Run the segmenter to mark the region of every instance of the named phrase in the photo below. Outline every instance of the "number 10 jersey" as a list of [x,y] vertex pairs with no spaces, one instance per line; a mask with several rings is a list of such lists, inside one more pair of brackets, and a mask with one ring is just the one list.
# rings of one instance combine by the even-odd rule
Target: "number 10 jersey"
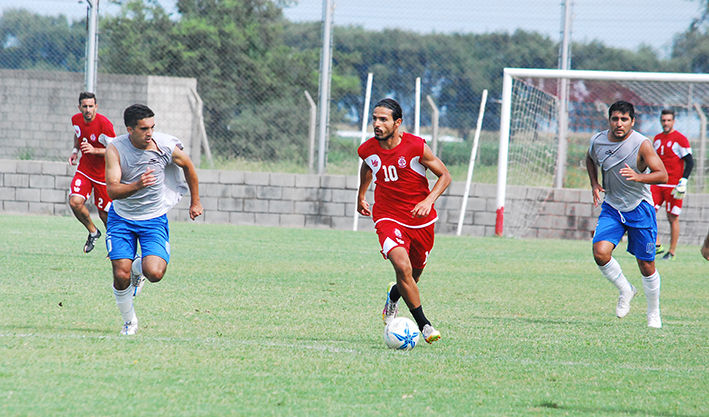
[[401,138],[401,142],[393,149],[383,149],[376,138],[371,138],[362,144],[357,151],[359,155],[372,171],[375,185],[372,213],[375,224],[381,221],[389,220],[410,228],[420,228],[433,224],[438,218],[434,207],[426,218],[413,217],[411,213],[416,204],[425,199],[430,193],[429,184],[426,174],[427,169],[419,161],[423,155],[425,142],[422,138],[403,132]]

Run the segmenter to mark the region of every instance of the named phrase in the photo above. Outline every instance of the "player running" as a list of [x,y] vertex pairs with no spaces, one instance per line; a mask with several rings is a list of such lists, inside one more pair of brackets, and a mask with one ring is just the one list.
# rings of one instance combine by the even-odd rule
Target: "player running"
[[[642,276],[642,284],[647,300],[647,322],[649,327],[658,328],[662,327],[659,306],[661,277],[655,266],[655,243],[657,235],[657,224],[649,185],[667,182],[667,173],[661,160],[655,152],[649,139],[632,129],[635,123],[634,108],[630,102],[618,101],[609,108],[609,129],[596,134],[592,137],[586,160],[586,165],[592,188],[594,206],[600,202],[600,193],[604,192],[605,196],[593,239],[593,256],[601,272],[620,292],[615,314],[621,319],[629,313],[631,301],[637,293],[636,288],[627,281],[619,264],[612,256],[612,252],[627,231],[628,237],[627,251],[635,256]],[[598,166],[602,169],[602,186],[598,181]]]
[[[106,152],[106,171],[107,189],[114,202],[108,213],[108,225],[106,243],[113,268],[114,292],[117,305],[125,323],[120,334],[133,335],[138,331],[138,320],[133,307],[133,297],[137,295],[146,277],[153,284],[163,278],[170,258],[169,227],[166,213],[180,200],[181,195],[189,189],[191,200],[189,213],[192,220],[203,213],[198,188],[198,177],[193,163],[184,151],[182,143],[175,137],[154,131],[154,113],[147,106],[136,104],[127,108],[124,113],[124,120],[128,133],[115,138],[108,146]],[[181,180],[178,167],[184,171],[187,187]],[[136,257],[138,243],[140,244],[142,257]]]
[[96,96],[90,92],[82,92],[79,96],[79,108],[80,112],[72,117],[72,123],[74,131],[74,147],[68,161],[71,165],[75,165],[80,151],[81,155],[76,172],[71,182],[69,200],[69,204],[75,216],[86,228],[89,234],[83,249],[85,253],[91,252],[101,234],[93,222],[88,209],[84,204],[93,191],[95,207],[97,207],[99,216],[106,227],[107,215],[111,202],[106,190],[105,175],[105,145],[98,140],[103,135],[113,138],[115,134],[113,124],[104,116],[97,113]]
[[[667,252],[661,260],[675,260],[675,253],[680,231],[679,215],[680,215],[684,196],[687,189],[687,182],[694,165],[691,147],[687,138],[682,134],[674,129],[675,119],[674,109],[664,109],[661,113],[661,121],[663,132],[656,135],[653,144],[668,173],[668,179],[667,184],[652,185],[651,190],[656,212],[664,203],[666,207],[667,217],[670,224],[670,246]],[[664,248],[660,243],[658,238],[656,245],[656,254],[664,253]]]
[[[384,258],[391,262],[396,274],[396,282],[389,284],[382,318],[386,325],[397,316],[399,300],[402,296],[427,343],[431,343],[441,338],[440,332],[434,328],[424,314],[417,285],[434,244],[434,228],[437,218],[434,203],[451,182],[451,176],[442,161],[435,156],[422,138],[400,131],[402,112],[400,105],[394,99],[385,99],[377,103],[373,112],[372,120],[375,136],[359,146],[358,153],[364,162],[361,166],[357,210],[363,217],[372,215]],[[376,186],[374,192],[375,203],[371,209],[364,196],[373,179]],[[431,191],[426,176],[427,168],[439,177]]]

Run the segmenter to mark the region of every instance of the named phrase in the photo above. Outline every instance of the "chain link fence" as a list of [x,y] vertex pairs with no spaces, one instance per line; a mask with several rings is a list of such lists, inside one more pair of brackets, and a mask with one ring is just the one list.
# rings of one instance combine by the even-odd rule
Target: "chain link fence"
[[[208,143],[211,157],[195,161],[205,168],[281,171],[298,173],[313,172],[312,150],[311,95],[317,106],[322,38],[323,0],[125,0],[100,3],[97,95],[110,91],[100,84],[102,74],[147,77],[145,93],[111,98],[121,108],[143,98],[149,104],[161,101],[161,112],[178,114],[191,122],[179,133],[198,147]],[[495,183],[503,67],[558,68],[563,11],[561,0],[517,0],[483,3],[455,0],[434,3],[417,0],[402,1],[336,0],[333,15],[331,94],[326,173],[353,175],[357,172],[356,148],[360,141],[362,120],[371,117],[363,110],[367,75],[373,73],[372,103],[387,96],[399,100],[404,110],[404,128],[414,132],[416,78],[421,80],[420,135],[430,139],[437,130],[437,152],[457,180],[465,179],[482,92],[489,90],[474,181]],[[620,4],[609,0],[573,1],[571,69],[630,71],[708,72],[709,56],[701,53],[709,44],[709,36],[702,20],[705,2],[684,0],[630,0]],[[84,73],[86,46],[86,3],[68,1],[5,1],[0,3],[0,70],[25,71]],[[66,122],[66,137],[52,138],[66,143],[67,153],[71,148],[71,128],[69,121],[82,86],[76,84],[75,91],[64,89],[49,110]],[[196,80],[196,90],[183,92],[189,98],[172,111],[173,95],[164,96],[153,84],[164,77]],[[18,143],[15,107],[1,107],[0,144]],[[27,100],[9,93],[11,87],[2,84],[4,102]],[[117,132],[123,132],[119,109],[109,111]],[[656,125],[643,124],[649,137],[661,131],[658,114]],[[19,151],[2,157],[31,158],[33,153]],[[40,157],[58,160],[59,154]]]

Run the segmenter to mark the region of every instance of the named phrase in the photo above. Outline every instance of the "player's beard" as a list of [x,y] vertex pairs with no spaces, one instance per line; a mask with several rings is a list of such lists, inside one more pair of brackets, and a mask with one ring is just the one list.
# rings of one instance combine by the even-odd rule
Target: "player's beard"
[[393,132],[388,135],[381,138],[375,135],[375,139],[381,142],[389,140],[393,135],[395,133]]

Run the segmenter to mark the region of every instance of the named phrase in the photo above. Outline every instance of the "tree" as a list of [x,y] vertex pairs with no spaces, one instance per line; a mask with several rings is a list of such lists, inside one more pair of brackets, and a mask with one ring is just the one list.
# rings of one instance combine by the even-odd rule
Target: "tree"
[[[281,7],[284,3],[265,0],[179,0],[177,6],[179,14],[173,22],[155,0],[122,2],[121,16],[108,19],[105,25],[109,33],[104,52],[108,63],[107,69],[114,72],[193,77],[197,78],[199,92],[205,104],[205,121],[213,148],[222,155],[258,158],[277,158],[285,154],[277,152],[265,156],[264,149],[278,149],[297,148],[294,143],[305,148],[308,116],[306,99],[302,92],[305,88],[314,91],[318,79],[312,76],[311,54],[293,50],[282,41],[283,20]],[[277,125],[285,114],[305,127],[284,135]],[[299,158],[306,153],[304,149],[302,153],[286,153],[290,158]]]
[[67,18],[63,15],[52,17],[38,15],[23,9],[11,9],[5,11],[0,18],[0,68],[13,69],[58,70],[77,72],[84,70],[84,56],[86,32],[85,27],[85,22],[75,22],[70,25]]
[[110,73],[141,75],[168,75],[179,76],[179,68],[169,68],[171,60],[169,56],[174,46],[170,38],[176,23],[172,22],[163,7],[155,0],[132,0],[114,2],[122,5],[119,15],[106,17],[101,21],[102,35],[99,43],[100,71]]

